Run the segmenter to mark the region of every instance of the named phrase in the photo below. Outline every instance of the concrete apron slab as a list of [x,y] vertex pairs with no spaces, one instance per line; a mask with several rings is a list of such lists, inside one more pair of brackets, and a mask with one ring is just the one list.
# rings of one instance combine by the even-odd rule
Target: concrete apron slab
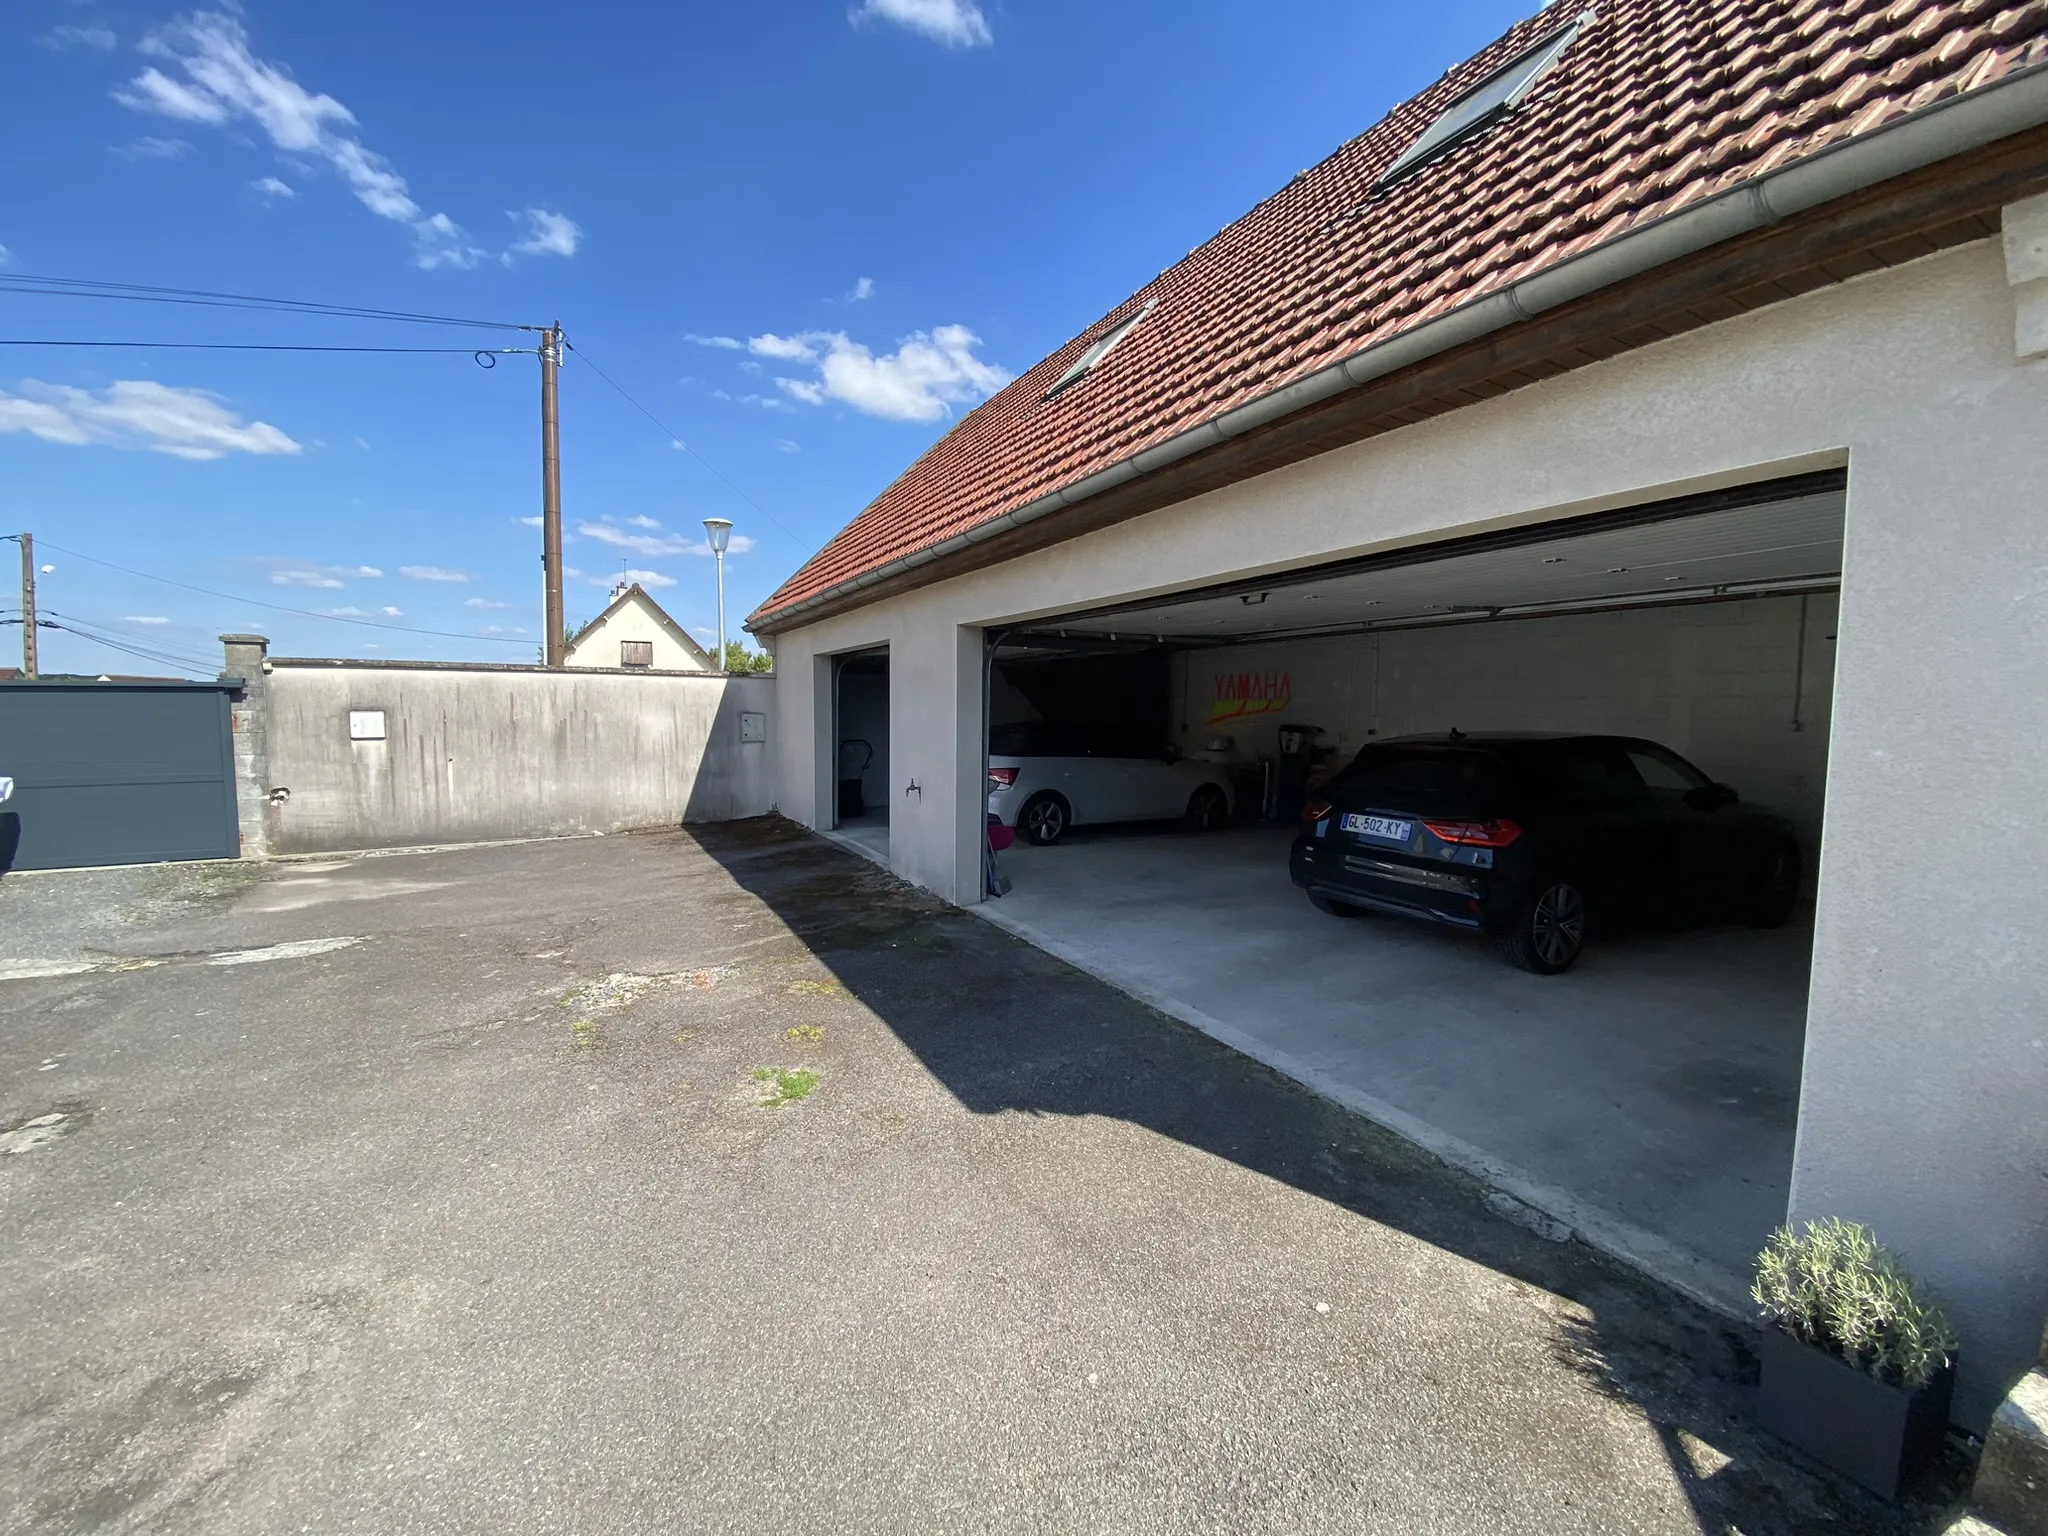
[[890,868],[889,843],[889,824],[885,821],[873,822],[864,819],[849,826],[822,831],[819,835],[836,844],[886,869]]
[[1784,1214],[1797,1103],[1810,934],[1722,930],[1621,939],[1589,949],[1578,970],[1555,979],[1514,972],[1472,937],[1390,918],[1336,919],[1312,910],[1285,874],[1286,832],[1262,827],[1214,835],[1102,832],[1048,849],[1018,848],[1000,857],[1014,891],[971,909],[991,922],[1430,1150],[1604,1250],[1722,1314],[1749,1317],[1748,1261]]

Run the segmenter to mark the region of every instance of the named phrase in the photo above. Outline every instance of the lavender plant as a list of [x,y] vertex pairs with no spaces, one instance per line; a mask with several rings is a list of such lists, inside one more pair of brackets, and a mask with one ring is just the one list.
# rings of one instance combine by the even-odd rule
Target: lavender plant
[[1834,1217],[1778,1229],[1758,1257],[1752,1295],[1772,1324],[1893,1386],[1912,1391],[1943,1369],[1958,1342],[1942,1304],[1907,1272],[1894,1254],[1877,1243],[1869,1228]]

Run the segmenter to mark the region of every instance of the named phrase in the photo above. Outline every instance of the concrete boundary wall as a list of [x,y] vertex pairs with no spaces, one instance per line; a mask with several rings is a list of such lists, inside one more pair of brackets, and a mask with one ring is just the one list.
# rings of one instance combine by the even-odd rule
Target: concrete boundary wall
[[229,636],[226,672],[249,680],[235,719],[245,853],[284,854],[618,831],[766,814],[775,804],[769,741],[773,677],[608,670],[269,658],[261,636]]

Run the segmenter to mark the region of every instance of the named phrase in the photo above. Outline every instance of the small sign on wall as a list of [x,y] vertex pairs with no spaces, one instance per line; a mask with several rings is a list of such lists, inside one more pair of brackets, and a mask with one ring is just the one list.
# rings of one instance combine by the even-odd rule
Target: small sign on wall
[[742,712],[740,716],[740,739],[742,743],[754,743],[765,742],[766,736],[767,717],[765,713],[755,712]]
[[351,741],[381,741],[386,739],[386,721],[385,712],[381,710],[351,710],[348,715],[349,733]]

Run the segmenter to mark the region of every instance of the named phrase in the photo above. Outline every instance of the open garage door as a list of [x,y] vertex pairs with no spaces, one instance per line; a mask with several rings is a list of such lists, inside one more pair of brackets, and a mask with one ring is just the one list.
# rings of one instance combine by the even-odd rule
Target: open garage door
[[0,842],[18,839],[13,868],[40,869],[235,857],[239,851],[229,709],[230,683],[39,681],[0,683],[0,773],[15,780],[16,794],[4,813],[16,820],[0,832]]
[[[989,914],[1035,940],[1491,1175],[1667,1277],[1726,1304],[1740,1304],[1749,1257],[1784,1215],[1799,1086],[1811,920],[1745,927],[1734,910],[1600,911],[1568,973],[1535,976],[1456,923],[1409,921],[1398,900],[1340,921],[1313,906],[1289,869],[1302,812],[1366,749],[1415,739],[1650,742],[1739,798],[1694,817],[1710,833],[1753,817],[1789,829],[1809,873],[1818,862],[1846,479],[1832,472],[1562,521],[1061,616],[998,637],[997,667],[1152,653],[1169,676],[1166,759],[1154,772],[1228,787],[1232,813],[1218,831],[1140,821],[1080,797],[1102,794],[1100,768],[1070,778],[1065,829],[1046,847],[1023,833],[1029,817],[1013,792],[991,795],[1020,828],[1017,846],[998,857],[1009,891]],[[1661,871],[1681,895],[1712,845],[1616,816],[1614,837],[1672,838]],[[1334,823],[1340,861],[1394,864],[1409,843],[1435,834],[1407,819],[1395,856]],[[1630,793],[1682,802],[1691,781],[1618,757]],[[1447,869],[1493,858],[1484,838],[1445,848]],[[1006,763],[996,748],[1028,744],[992,732],[991,773]]]

